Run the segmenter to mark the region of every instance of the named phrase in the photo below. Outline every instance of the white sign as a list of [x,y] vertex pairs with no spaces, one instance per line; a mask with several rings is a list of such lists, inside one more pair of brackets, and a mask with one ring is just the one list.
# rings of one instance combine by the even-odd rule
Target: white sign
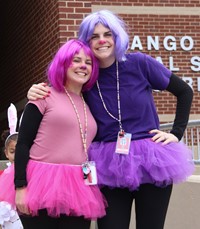
[[[192,78],[191,77],[187,77],[185,76],[181,78],[193,89],[193,86],[194,82]],[[197,77],[196,80],[197,80],[196,85],[197,83],[197,91],[200,92],[200,77]]]
[[[177,49],[177,42],[175,37],[173,36],[166,36],[165,38],[164,36],[163,42],[164,48],[169,51],[176,51]],[[181,49],[185,51],[189,51],[193,49],[194,45],[194,41],[193,41],[192,37],[188,36],[183,36],[180,40],[179,44]],[[153,50],[151,49],[158,50],[160,49],[160,40],[159,42],[160,37],[158,36],[153,36],[155,37],[149,36],[147,36],[147,50]],[[137,47],[139,50],[143,50],[143,47],[139,36],[135,35],[137,36],[134,36],[131,46],[131,50],[135,50]]]

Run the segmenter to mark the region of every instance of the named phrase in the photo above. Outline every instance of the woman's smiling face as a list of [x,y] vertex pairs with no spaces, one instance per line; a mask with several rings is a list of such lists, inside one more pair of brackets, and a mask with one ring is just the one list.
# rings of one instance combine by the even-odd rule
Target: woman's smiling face
[[82,89],[83,84],[85,84],[90,78],[92,70],[92,62],[91,58],[84,53],[83,49],[81,49],[79,53],[74,56],[70,65],[67,71],[67,77],[66,84],[66,88],[71,89],[69,88],[76,87],[81,87]]
[[113,35],[110,29],[106,27],[99,23],[95,26],[94,31],[91,37],[90,42],[90,46],[94,54],[99,61],[100,65],[100,67],[107,67],[111,65],[115,60],[115,44],[114,40]]

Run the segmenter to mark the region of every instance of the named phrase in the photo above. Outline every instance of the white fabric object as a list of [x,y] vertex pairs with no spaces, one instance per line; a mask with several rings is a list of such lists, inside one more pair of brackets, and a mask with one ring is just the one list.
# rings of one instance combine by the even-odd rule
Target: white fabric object
[[7,167],[10,167],[12,163],[10,161],[6,163]]
[[17,213],[12,207],[9,203],[3,201],[1,202],[0,203],[0,225],[2,225],[2,229],[23,229],[23,227],[19,217]]
[[4,223],[5,222],[11,220],[9,219],[15,215],[15,211],[13,210],[12,209],[11,205],[8,203],[3,201],[1,202],[0,203],[0,224],[3,225]]
[[9,107],[7,112],[8,118],[8,122],[10,131],[10,135],[15,133],[16,132],[17,122],[17,111],[15,106],[13,106],[15,105],[11,103]]

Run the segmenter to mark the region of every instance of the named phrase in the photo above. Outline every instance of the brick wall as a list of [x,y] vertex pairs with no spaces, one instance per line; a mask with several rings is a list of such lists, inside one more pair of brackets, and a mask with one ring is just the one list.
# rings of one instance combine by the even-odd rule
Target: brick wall
[[[194,98],[191,114],[193,118],[200,117],[200,92],[197,91],[197,77],[200,77],[199,71],[195,72],[191,70],[191,65],[190,60],[194,55],[199,57],[200,49],[200,2],[193,0],[146,0],[142,1],[138,0],[95,0],[91,1],[75,0],[61,1],[63,0],[32,0],[28,1],[18,0],[0,1],[1,36],[0,39],[0,75],[1,79],[0,88],[1,93],[0,100],[0,132],[7,127],[7,119],[6,114],[8,106],[11,102],[15,104],[19,113],[22,111],[25,101],[27,91],[31,84],[45,80],[45,72],[47,65],[62,42],[77,36],[78,27],[82,19],[89,13],[96,10],[105,8],[110,9],[119,14],[126,22],[129,28],[130,46],[134,36],[139,36],[143,49],[141,50],[135,49],[130,51],[140,51],[148,53],[154,57],[161,56],[164,64],[169,68],[169,56],[173,57],[175,67],[179,67],[179,71],[175,72],[180,77],[185,76],[193,78]],[[175,100],[165,92],[160,93],[154,92],[155,99],[158,109],[159,115],[170,115],[174,113],[174,108]],[[185,51],[180,48],[180,39],[185,35],[193,37],[194,43],[194,48],[190,51]],[[163,39],[169,35],[175,36],[177,49],[176,51],[167,51],[163,45]],[[159,50],[147,50],[147,36],[159,36]]]
[[[57,1],[46,0],[42,1],[38,0],[32,1],[16,1],[12,0],[6,2],[3,9],[1,8],[2,13],[5,13],[6,20],[7,24],[4,33],[4,43],[0,45],[5,47],[5,56],[0,55],[1,75],[1,82],[0,86],[1,96],[0,100],[1,108],[0,106],[1,118],[1,127],[7,128],[7,122],[5,122],[6,116],[5,111],[11,102],[17,105],[25,96],[30,85],[34,83],[45,79],[45,71],[47,64],[51,59],[52,55],[59,46],[59,23],[58,18],[59,18]],[[19,106],[17,106],[19,112]]]

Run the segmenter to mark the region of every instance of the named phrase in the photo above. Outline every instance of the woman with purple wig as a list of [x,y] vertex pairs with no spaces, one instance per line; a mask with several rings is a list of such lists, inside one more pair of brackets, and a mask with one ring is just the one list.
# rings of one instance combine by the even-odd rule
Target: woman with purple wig
[[50,92],[51,96],[43,100],[31,101],[26,105],[20,127],[18,141],[16,146],[15,163],[15,168],[12,166],[12,175],[15,169],[15,188],[12,180],[7,182],[0,194],[0,200],[4,200],[17,207],[24,229],[65,229],[90,229],[91,218],[94,220],[105,215],[105,208],[106,202],[97,185],[96,176],[95,163],[88,160],[88,147],[96,134],[97,126],[95,121],[81,93],[90,89],[96,80],[98,75],[98,63],[96,59],[88,46],[81,41],[73,39],[64,44],[58,51],[49,66],[48,71],[48,79],[51,84]]
[[[187,125],[193,96],[193,91],[186,83],[157,61],[148,55],[140,53],[127,53],[129,38],[125,28],[125,23],[117,16],[108,10],[102,10],[89,15],[82,21],[79,31],[79,39],[88,43],[100,65],[98,82],[89,90],[83,94],[98,125],[98,130],[94,140],[89,149],[89,158],[96,162],[99,185],[108,202],[106,216],[98,220],[98,229],[129,229],[132,204],[135,200],[136,224],[136,229],[163,229],[173,184],[183,182],[193,173],[194,167],[192,159],[192,152],[180,141]],[[177,98],[177,107],[173,126],[169,134],[159,130],[159,121],[152,94],[152,90],[167,90]],[[40,84],[32,87],[28,94],[29,99],[35,99],[35,92],[38,98],[44,97],[49,89]]]

